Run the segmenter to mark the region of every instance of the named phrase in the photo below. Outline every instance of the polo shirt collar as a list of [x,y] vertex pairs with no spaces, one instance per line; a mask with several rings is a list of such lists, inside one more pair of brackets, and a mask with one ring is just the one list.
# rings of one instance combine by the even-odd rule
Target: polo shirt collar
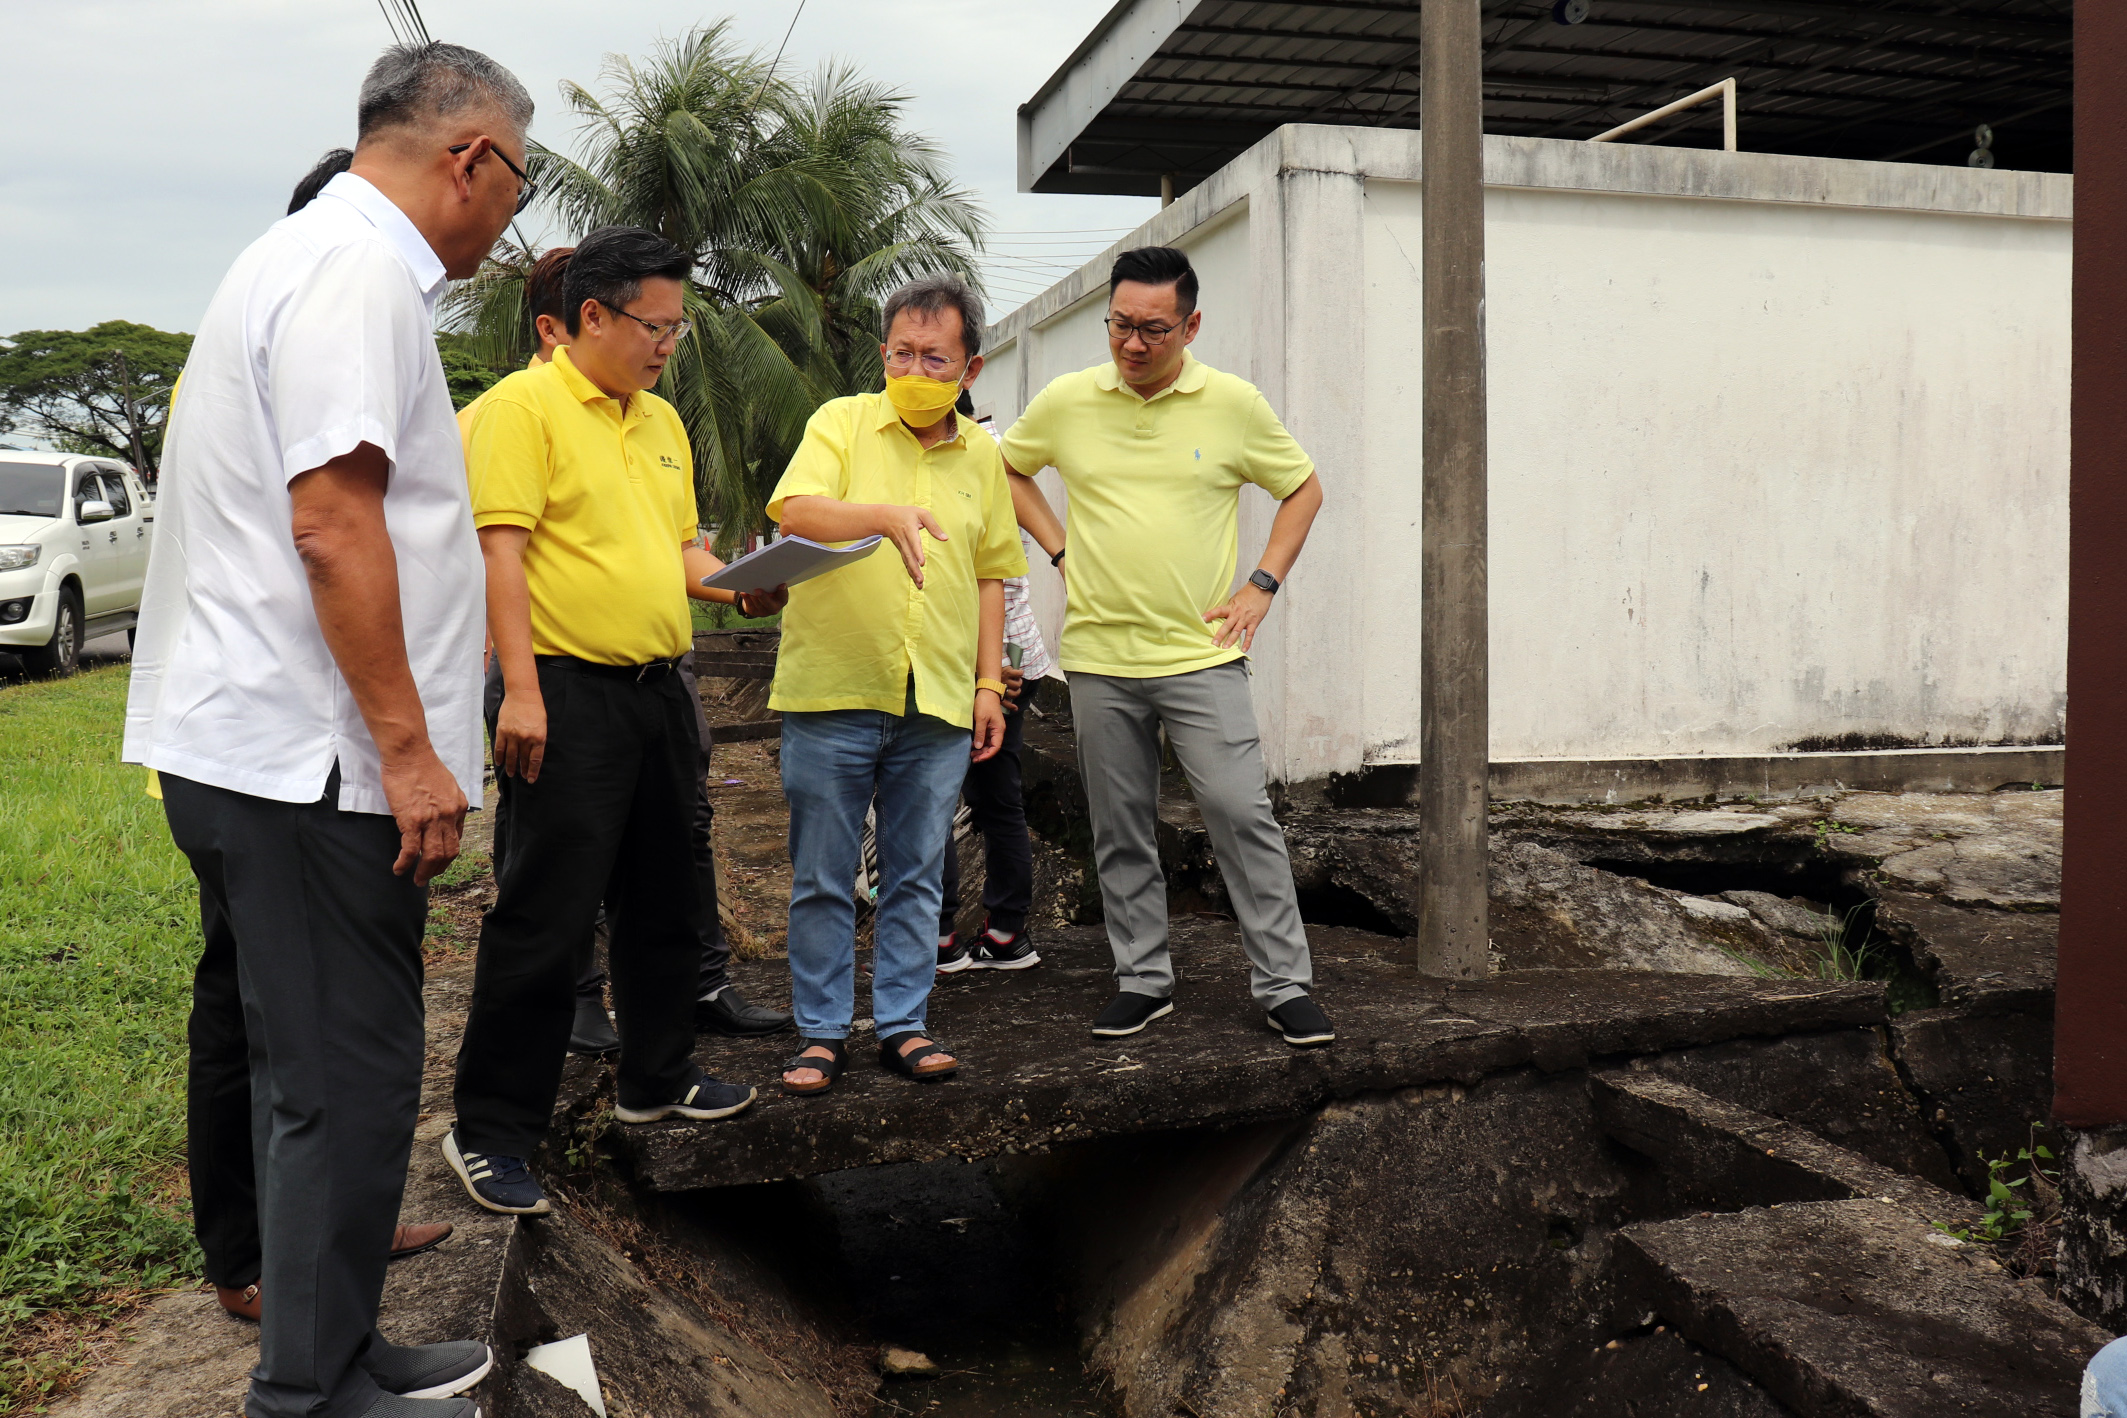
[[401,209],[366,179],[344,171],[331,179],[318,195],[335,197],[348,204],[379,230],[389,248],[404,262],[420,287],[431,317],[447,279],[444,266],[416,227]]
[[[1152,397],[1156,399],[1170,393],[1193,393],[1202,390],[1208,378],[1208,369],[1185,348],[1183,366],[1174,383]],[[1095,377],[1097,386],[1105,391],[1113,392],[1124,391],[1137,398],[1134,390],[1129,390],[1122,382],[1119,369],[1111,359]]]
[[[880,391],[865,396],[875,400],[876,410],[874,426],[876,431],[883,432],[902,422],[899,412],[884,392]],[[944,446],[964,439],[971,420],[955,411],[956,425],[954,437],[932,446]],[[914,438],[914,430],[908,430],[910,437]]]

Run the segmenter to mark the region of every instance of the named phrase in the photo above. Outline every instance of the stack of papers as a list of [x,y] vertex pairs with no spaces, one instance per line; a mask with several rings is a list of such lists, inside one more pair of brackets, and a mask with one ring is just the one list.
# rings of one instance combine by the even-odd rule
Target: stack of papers
[[872,553],[884,539],[875,535],[838,548],[799,537],[784,537],[730,563],[721,571],[701,581],[704,587],[741,592],[768,592],[780,585],[789,586],[839,569]]

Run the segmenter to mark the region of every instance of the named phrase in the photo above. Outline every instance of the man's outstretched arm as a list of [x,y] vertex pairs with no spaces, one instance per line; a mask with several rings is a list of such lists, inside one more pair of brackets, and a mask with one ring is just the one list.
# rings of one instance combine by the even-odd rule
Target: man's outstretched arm
[[1053,557],[1065,546],[1065,530],[1043,492],[1031,477],[1016,470],[1007,463],[1006,469],[1017,522],[1049,556]]
[[366,443],[290,480],[293,542],[304,565],[320,630],[379,752],[385,796],[401,832],[402,849],[393,869],[425,884],[457,857],[467,801],[455,778],[436,755],[407,655],[395,554],[383,510],[390,465],[381,448]]

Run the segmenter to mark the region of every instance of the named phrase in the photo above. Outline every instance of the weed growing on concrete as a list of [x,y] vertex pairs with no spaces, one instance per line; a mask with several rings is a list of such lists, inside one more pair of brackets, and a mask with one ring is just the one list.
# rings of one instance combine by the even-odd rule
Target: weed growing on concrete
[[1819,978],[1830,981],[1853,982],[1863,980],[1873,953],[1873,943],[1868,925],[1856,919],[1874,903],[1862,902],[1835,916],[1826,915],[1822,929],[1817,971]]
[[1859,835],[1862,829],[1828,817],[1816,820],[1812,825],[1816,834],[1815,846],[1818,851],[1827,851],[1831,837],[1835,835]]
[[[1988,1170],[1987,1208],[1977,1225],[1969,1227],[1953,1227],[1937,1221],[1935,1227],[1963,1241],[1997,1244],[2013,1238],[2034,1220],[2035,1209],[2045,1197],[2057,1197],[2058,1170],[2041,1165],[2054,1160],[2054,1152],[2036,1141],[2036,1124],[2031,1144],[2019,1149],[2014,1157],[1981,1158]],[[2012,1177],[2009,1172],[2021,1163],[2025,1175]],[[2029,1186],[2029,1191],[2017,1190]]]

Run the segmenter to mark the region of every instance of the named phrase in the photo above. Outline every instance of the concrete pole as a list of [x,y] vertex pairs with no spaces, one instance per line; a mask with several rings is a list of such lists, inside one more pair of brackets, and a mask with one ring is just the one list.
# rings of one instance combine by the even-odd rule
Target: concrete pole
[[2127,653],[2127,564],[2119,553],[2127,534],[2127,5],[2085,3],[2075,14],[2075,231],[2073,267],[2068,688],[2071,717],[2055,1023],[2055,1119],[2069,1129],[2058,1274],[2063,1300],[2115,1333],[2127,1326],[2127,894],[2120,886],[2127,851]]
[[1482,977],[1488,969],[1488,795],[1487,428],[1484,325],[1484,242],[1480,0],[1424,0],[1421,35],[1423,364],[1423,469],[1420,804],[1422,873],[1418,963],[1426,972],[1455,977]]

